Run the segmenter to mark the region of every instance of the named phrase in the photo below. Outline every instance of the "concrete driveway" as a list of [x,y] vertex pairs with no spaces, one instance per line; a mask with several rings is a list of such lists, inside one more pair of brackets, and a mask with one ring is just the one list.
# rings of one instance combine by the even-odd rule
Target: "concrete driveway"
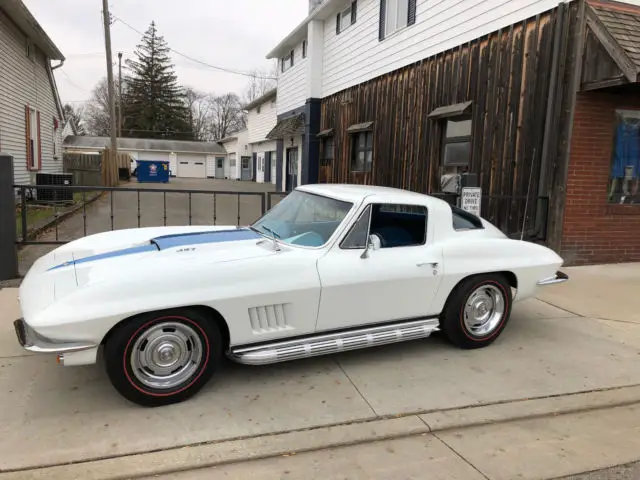
[[[41,236],[39,240],[68,241],[88,235],[116,229],[169,225],[245,225],[257,219],[262,214],[262,204],[265,192],[275,192],[275,186],[271,184],[259,184],[254,182],[211,179],[190,179],[172,178],[168,184],[139,183],[135,180],[120,185],[121,189],[142,190],[142,192],[128,191],[105,192],[103,196],[61,223],[57,228],[53,228]],[[34,260],[56,247],[35,245],[23,248],[19,255],[20,271],[23,276]],[[274,205],[282,198],[284,194],[275,194],[270,197]],[[189,194],[183,192],[195,190],[205,192]],[[177,190],[166,193],[157,190]]]
[[[577,410],[590,407],[577,392],[623,392],[619,388],[640,385],[640,322],[628,319],[627,312],[640,310],[640,265],[567,268],[579,289],[568,284],[549,288],[539,298],[515,305],[510,325],[493,346],[479,351],[458,351],[438,336],[422,341],[264,367],[249,367],[226,362],[221,373],[195,398],[183,404],[156,409],[142,409],[122,399],[109,384],[102,366],[67,368],[56,367],[54,357],[26,355],[17,344],[11,322],[18,314],[15,289],[0,290],[0,386],[0,471],[10,471],[24,479],[28,472],[49,472],[33,468],[99,460],[106,462],[121,458],[134,463],[137,454],[159,455],[168,451],[189,456],[191,451],[179,447],[219,444],[229,440],[235,447],[223,455],[239,456],[238,441],[276,442],[276,435],[303,435],[307,442],[314,439],[305,429],[359,425],[372,436],[386,431],[383,423],[395,419],[412,432],[457,421],[452,418],[470,418],[474,407],[485,405],[496,415],[503,411],[518,415],[526,413],[530,401],[544,402],[534,410],[540,415],[568,402]],[[625,302],[615,304],[602,297],[598,308],[608,313],[607,319],[593,318],[565,309],[584,298],[592,298],[613,280],[618,284]],[[627,392],[624,401],[640,401],[640,389]]]

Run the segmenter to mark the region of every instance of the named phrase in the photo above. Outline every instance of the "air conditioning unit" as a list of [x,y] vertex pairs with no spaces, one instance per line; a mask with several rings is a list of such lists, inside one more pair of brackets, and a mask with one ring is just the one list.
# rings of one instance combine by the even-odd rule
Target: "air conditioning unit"
[[61,188],[36,189],[36,198],[38,202],[45,203],[73,203],[73,191],[67,187],[73,186],[73,174],[64,174],[36,173],[36,186],[61,186]]

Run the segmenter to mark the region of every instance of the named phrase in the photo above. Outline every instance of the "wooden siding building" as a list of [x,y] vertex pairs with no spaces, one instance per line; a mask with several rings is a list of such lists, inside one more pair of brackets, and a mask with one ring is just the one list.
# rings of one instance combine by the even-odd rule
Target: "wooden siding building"
[[[640,260],[640,198],[637,191],[640,163],[625,174],[632,183],[626,204],[620,205],[619,196],[608,194],[612,162],[617,110],[637,109],[640,89],[637,84],[640,61],[640,8],[615,2],[582,0],[569,2],[441,53],[341,91],[321,100],[321,119],[316,134],[320,140],[318,182],[374,184],[403,188],[442,196],[444,175],[466,172],[475,174],[483,192],[482,215],[512,237],[544,242],[564,255],[569,264]],[[635,232],[620,238],[612,235],[611,230],[630,222]],[[614,212],[623,216],[619,222],[604,220]],[[582,176],[597,163],[598,175]],[[587,111],[598,127],[575,115],[587,115]]]

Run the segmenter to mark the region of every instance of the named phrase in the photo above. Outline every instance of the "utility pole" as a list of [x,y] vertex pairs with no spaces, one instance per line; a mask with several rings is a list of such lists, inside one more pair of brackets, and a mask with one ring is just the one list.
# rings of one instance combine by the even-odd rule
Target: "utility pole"
[[109,11],[108,0],[103,0],[103,11],[104,29],[106,53],[107,73],[110,118],[111,134],[111,149],[113,161],[115,162],[117,151],[117,135],[116,126],[115,103],[115,98],[113,76],[113,66],[112,61],[111,38],[110,31],[111,17]]
[[118,89],[119,87],[118,102],[118,137],[122,137],[122,56],[123,56],[122,52],[118,52],[119,64],[119,84]]

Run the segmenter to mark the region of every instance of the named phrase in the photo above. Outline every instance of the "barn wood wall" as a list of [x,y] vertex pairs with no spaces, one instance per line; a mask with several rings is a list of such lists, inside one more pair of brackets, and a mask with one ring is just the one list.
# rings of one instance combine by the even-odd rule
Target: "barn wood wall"
[[[527,191],[531,190],[526,229],[533,228],[550,79],[555,24],[562,15],[568,23],[576,9],[561,11],[554,9],[443,53],[325,98],[322,102],[321,130],[334,128],[335,160],[331,165],[320,167],[320,182],[353,183],[392,186],[428,193],[439,192],[441,146],[444,123],[426,118],[437,107],[473,100],[473,147],[470,172],[477,173],[484,196],[482,214],[508,232],[516,232],[522,229]],[[346,130],[350,125],[374,120],[373,172],[359,173],[350,171],[350,140]],[[565,27],[560,50],[559,85],[563,85],[570,49],[569,33]],[[549,157],[556,155],[558,136],[557,128],[551,133],[555,147],[549,148]],[[552,188],[555,158],[553,159],[545,182]]]

